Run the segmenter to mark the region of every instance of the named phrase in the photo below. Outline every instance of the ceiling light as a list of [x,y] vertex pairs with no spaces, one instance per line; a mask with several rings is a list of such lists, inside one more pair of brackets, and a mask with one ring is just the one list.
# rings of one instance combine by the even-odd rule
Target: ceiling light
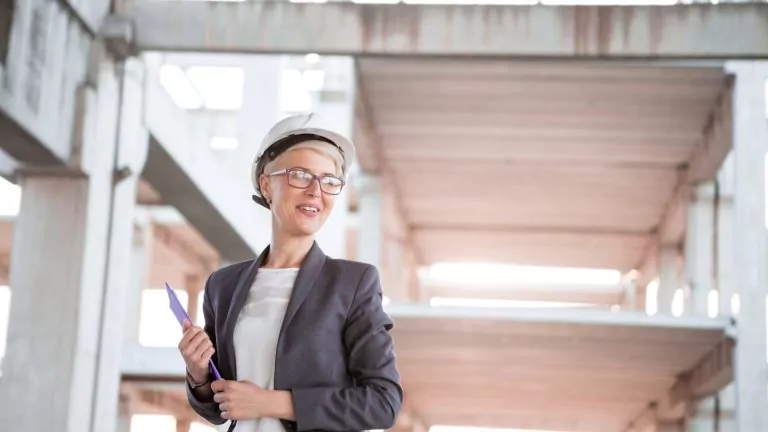
[[447,284],[499,285],[508,284],[568,285],[596,285],[615,286],[621,282],[621,274],[618,270],[604,269],[523,266],[478,262],[474,263],[447,262],[433,264],[428,269],[424,278],[431,282],[437,282]]
[[320,55],[316,53],[310,53],[306,55],[304,59],[307,64],[313,65],[319,63],[321,59]]
[[238,110],[242,106],[244,82],[244,72],[242,68],[235,67],[192,66],[187,71],[187,76],[192,84],[202,96],[205,107],[212,110]]

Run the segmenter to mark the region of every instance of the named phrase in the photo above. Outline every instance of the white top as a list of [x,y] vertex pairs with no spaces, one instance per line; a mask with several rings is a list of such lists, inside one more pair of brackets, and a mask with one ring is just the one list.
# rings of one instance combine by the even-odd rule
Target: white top
[[[246,301],[239,315],[234,332],[234,339],[237,373],[237,380],[246,380],[271,391],[274,387],[274,371],[277,340],[299,268],[279,269],[260,268],[251,287]],[[278,419],[264,419],[252,421],[238,421],[236,432],[286,432]],[[219,431],[226,431],[230,424],[226,423],[220,426]]]

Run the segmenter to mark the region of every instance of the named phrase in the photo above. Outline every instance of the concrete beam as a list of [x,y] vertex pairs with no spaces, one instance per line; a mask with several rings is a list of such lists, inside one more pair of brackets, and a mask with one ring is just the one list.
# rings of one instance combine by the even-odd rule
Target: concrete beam
[[88,67],[91,61],[91,54],[97,52],[90,35],[72,14],[66,2],[47,2],[17,1],[12,23],[9,48],[6,63],[0,70],[0,104],[0,147],[16,160],[22,163],[59,165],[68,162],[78,141],[75,131],[76,112],[83,109],[77,100],[78,88],[86,83]]
[[[388,296],[395,301],[408,300],[415,300],[419,298],[416,268],[421,259],[414,241],[413,228],[409,225],[408,218],[400,198],[401,194],[391,167],[385,158],[381,139],[375,127],[375,119],[368,100],[364,80],[356,62],[356,71],[357,89],[354,108],[355,116],[355,140],[358,150],[357,155],[363,169],[371,178],[362,177],[359,199],[362,214],[367,214],[368,219],[375,220],[381,225],[378,233],[371,233],[372,228],[370,220],[365,221],[358,226],[359,250],[374,255],[378,255],[377,259],[382,271],[382,283],[389,288]],[[367,239],[372,234],[380,237],[372,242]],[[366,250],[370,247],[378,248],[376,253]],[[379,245],[370,246],[374,242]],[[363,208],[367,206],[376,208]]]
[[234,262],[250,259],[268,243],[270,234],[268,214],[252,203],[250,185],[247,179],[247,163],[242,164],[242,174],[234,178],[224,165],[216,162],[216,156],[207,141],[209,133],[185,111],[177,107],[159,82],[159,63],[156,58],[145,57],[147,99],[144,115],[144,121],[151,135],[148,158],[142,176],[161,196],[165,204],[174,206],[195,229],[218,251],[222,260]]
[[732,147],[731,132],[731,122],[733,81],[732,77],[726,77],[721,92],[702,132],[701,140],[692,154],[687,165],[681,168],[678,182],[666,207],[660,222],[656,230],[656,235],[650,240],[642,259],[635,267],[640,270],[639,284],[641,291],[656,275],[646,271],[655,267],[652,263],[658,259],[660,245],[680,245],[684,238],[688,216],[688,205],[692,198],[692,188],[696,183],[715,180],[719,170]]
[[0,148],[0,176],[12,183],[16,183],[15,173],[18,168],[19,164],[5,152]]
[[733,367],[734,339],[726,338],[711,351],[691,370],[682,375],[662,398],[653,402],[636,417],[627,427],[627,432],[637,432],[646,430],[650,427],[659,423],[680,420],[686,415],[687,405],[695,399],[712,395],[725,388],[733,380]]
[[123,8],[121,13],[133,20],[136,30],[138,48],[142,50],[265,53],[289,53],[417,55],[457,56],[462,55],[539,57],[720,58],[768,57],[768,4],[707,4],[668,6],[557,6],[397,5],[337,3],[301,4],[286,2],[168,2],[136,2]]

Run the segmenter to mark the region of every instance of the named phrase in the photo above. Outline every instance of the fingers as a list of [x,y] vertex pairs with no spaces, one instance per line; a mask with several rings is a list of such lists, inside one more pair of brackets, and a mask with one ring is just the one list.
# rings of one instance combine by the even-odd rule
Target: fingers
[[209,347],[213,347],[211,341],[207,334],[200,327],[190,327],[184,334],[178,346],[178,348],[186,358],[192,358],[196,353],[199,359]]
[[212,343],[209,337],[205,332],[198,332],[195,336],[189,343],[184,351],[188,352],[191,359],[198,360],[202,359],[203,355],[208,349],[212,347]]
[[225,380],[217,380],[211,383],[211,387],[212,391],[217,392],[215,393],[223,392],[225,389],[227,385],[227,381]]
[[184,331],[181,341],[179,343],[179,349],[188,345],[190,341],[200,333],[203,332],[202,328],[194,326],[190,326],[192,327],[187,327]]

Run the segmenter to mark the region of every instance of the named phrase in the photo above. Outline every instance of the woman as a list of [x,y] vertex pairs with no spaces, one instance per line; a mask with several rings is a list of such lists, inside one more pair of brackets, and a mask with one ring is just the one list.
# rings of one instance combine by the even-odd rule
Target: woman
[[[211,274],[205,285],[203,305],[205,329],[184,322],[184,334],[179,347],[187,367],[187,390],[189,402],[195,411],[212,423],[219,424],[232,419],[229,429],[245,432],[287,432],[312,430],[349,431],[390,428],[395,422],[402,404],[403,393],[390,334],[393,323],[383,310],[378,272],[372,265],[326,257],[313,239],[333,209],[336,195],[340,193],[354,157],[354,146],[349,140],[323,126],[315,114],[290,117],[277,123],[267,134],[252,166],[256,202],[270,210],[272,217],[272,242],[256,259],[225,267]],[[221,374],[222,380],[213,380],[208,365],[211,358]]]

